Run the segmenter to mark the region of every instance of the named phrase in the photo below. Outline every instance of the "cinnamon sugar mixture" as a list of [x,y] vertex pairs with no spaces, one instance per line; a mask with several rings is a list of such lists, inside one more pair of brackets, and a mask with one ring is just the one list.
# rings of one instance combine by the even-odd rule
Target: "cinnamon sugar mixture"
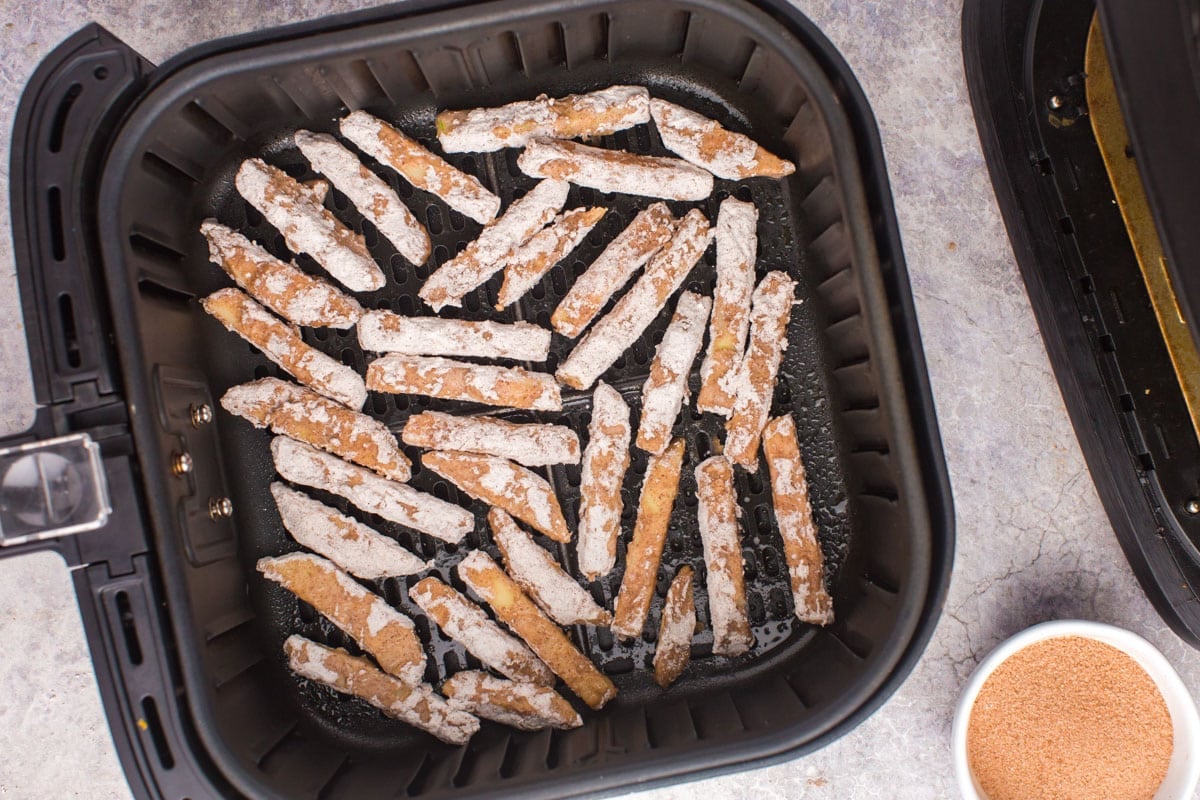
[[1088,638],[1072,636],[1048,639],[1021,650],[1003,662],[985,682],[972,708],[967,735],[968,758],[972,771],[989,800],[1151,800],[1164,778],[1173,752],[1173,726],[1163,697],[1148,674],[1128,655],[1111,646]]

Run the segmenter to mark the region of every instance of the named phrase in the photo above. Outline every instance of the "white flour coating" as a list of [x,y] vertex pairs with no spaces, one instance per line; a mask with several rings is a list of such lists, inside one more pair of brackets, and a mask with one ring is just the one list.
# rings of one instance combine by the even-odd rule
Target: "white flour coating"
[[759,440],[769,414],[779,367],[788,342],[786,334],[794,297],[795,283],[786,273],[774,271],[767,274],[754,290],[751,310],[749,343],[735,382],[735,402],[727,425],[726,452],[734,463],[749,467],[756,465]]
[[713,630],[713,652],[720,655],[738,655],[747,651],[752,644],[743,585],[743,562],[732,482],[732,472],[723,456],[713,456],[697,466],[695,472],[698,500],[698,520],[706,567],[710,622]]
[[571,338],[578,336],[601,310],[609,298],[625,285],[637,270],[643,266],[670,238],[673,228],[674,218],[664,203],[656,202],[640,212],[575,281],[552,315],[551,324],[560,333]]
[[500,199],[485,188],[477,178],[460,171],[394,127],[363,111],[354,111],[340,122],[340,132],[361,150],[394,170],[417,188],[436,195],[454,209],[481,224],[485,224],[494,219],[500,207]]
[[300,676],[326,685],[338,691],[356,696],[390,716],[427,732],[448,744],[465,745],[479,728],[479,720],[463,710],[451,706],[427,684],[403,682],[379,670],[366,659],[351,655],[343,650],[330,648],[294,634],[285,642],[284,649],[289,659],[289,667]]
[[702,389],[697,402],[697,410],[729,416],[736,393],[736,381],[747,339],[757,256],[757,232],[758,213],[754,204],[728,198],[721,203],[715,231],[717,273],[708,349],[701,368]]
[[360,346],[365,350],[416,355],[512,359],[519,361],[542,362],[547,359],[552,336],[549,330],[528,322],[503,323],[491,321],[472,321],[426,317],[405,317],[386,310],[364,312],[358,324],[357,331]]
[[531,731],[549,728],[567,729],[582,726],[582,719],[570,704],[552,689],[532,684],[503,680],[479,671],[464,671],[454,675],[443,683],[442,691],[448,698],[450,706],[520,730]]
[[[528,647],[517,638],[501,629],[481,608],[458,592],[430,577],[418,583],[409,590],[411,600],[434,620],[445,634],[462,645],[486,666],[516,681],[535,679],[544,684],[553,684],[554,678],[548,667],[538,659]],[[436,596],[428,587],[440,583],[445,592]]]
[[[665,147],[692,163],[724,179],[737,180],[771,172],[764,172],[759,162],[761,156],[767,155],[758,144],[747,136],[729,131],[714,121],[692,111],[659,99],[651,99],[650,111]],[[791,162],[783,161],[781,171],[784,176],[796,170]]]
[[592,92],[552,99],[543,94],[532,100],[515,102],[500,107],[472,109],[464,112],[444,112],[438,116],[438,134],[440,143],[446,152],[490,152],[509,147],[522,147],[534,136],[561,138],[605,135],[650,121],[649,94],[645,87],[616,85]]
[[621,298],[610,312],[595,324],[558,368],[556,375],[561,382],[580,389],[589,387],[641,336],[702,256],[711,238],[711,232],[706,219],[698,209],[693,209],[679,221],[671,241],[651,259],[642,275],[629,291]]
[[411,394],[482,403],[494,406],[549,411],[562,411],[562,403],[560,389],[551,375],[513,367],[467,363],[439,357],[409,356],[393,353],[375,360],[369,365],[366,386],[372,390],[401,394]]
[[642,409],[637,440],[638,447],[655,454],[662,453],[669,444],[673,427],[682,407],[687,389],[688,376],[701,347],[712,302],[710,298],[685,291],[681,294],[673,317],[658,347],[642,392]]
[[492,508],[488,516],[495,542],[500,549],[506,569],[515,582],[524,589],[543,611],[557,623],[564,626],[580,624],[605,625],[611,623],[611,614],[597,604],[589,593],[561,568],[550,553],[539,545],[504,511]]
[[608,193],[619,193],[678,200],[697,201],[706,199],[713,191],[713,175],[681,159],[640,155],[594,147],[564,140],[536,138],[529,142],[517,163],[524,173],[536,178],[557,178]]
[[298,543],[324,556],[355,577],[367,580],[408,575],[430,568],[433,562],[423,560],[397,543],[365,525],[312,498],[275,481],[269,486],[284,525]]
[[478,237],[460,253],[433,272],[419,291],[419,296],[436,311],[448,305],[459,306],[463,297],[486,281],[503,266],[507,256],[552,220],[566,201],[569,186],[565,181],[543,180],[521,198],[510,205],[503,215],[485,227]]
[[360,409],[366,400],[366,388],[362,378],[354,370],[305,343],[298,333],[237,289],[223,289],[201,300],[202,307],[220,321],[229,330],[241,336],[254,345],[273,362],[304,384],[326,396],[353,409]]
[[224,269],[245,290],[258,301],[294,324],[313,327],[329,327],[341,329],[352,327],[363,313],[358,302],[326,282],[306,274],[295,266],[277,259],[264,249],[241,234],[210,219],[201,224],[200,231],[208,240],[210,260]]
[[422,465],[450,481],[471,496],[504,510],[555,540],[565,542],[571,537],[556,496],[549,483],[541,476],[504,458],[453,451],[426,452],[422,457]]
[[474,528],[474,516],[464,508],[418,490],[406,484],[386,479],[365,468],[350,463],[289,437],[277,436],[272,440],[271,449],[276,470],[285,480],[340,495],[362,510],[451,543],[457,543]]
[[617,539],[620,533],[622,506],[621,488],[630,459],[629,448],[631,435],[630,410],[620,393],[604,382],[599,382],[593,394],[592,416],[588,430],[588,442],[583,459],[579,516],[577,555],[580,572],[589,580],[594,580],[611,571],[614,565]]
[[542,466],[561,463],[578,464],[580,459],[580,443],[574,431],[563,425],[533,423],[517,424],[488,417],[466,417],[430,411],[409,417],[402,434],[403,443],[429,450],[452,450],[503,457],[527,466]]
[[411,475],[409,462],[400,450],[397,441],[384,424],[364,414],[347,409],[305,388],[274,378],[265,378],[232,387],[221,397],[221,405],[229,412],[247,419],[257,427],[269,427],[274,433],[289,436],[361,464],[392,480],[407,481]]
[[535,234],[523,244],[514,249],[505,259],[503,283],[498,295],[496,310],[502,310],[518,300],[534,286],[560,261],[578,246],[604,215],[605,208],[575,208],[558,215],[550,225]]
[[391,242],[405,259],[414,264],[423,264],[429,255],[431,246],[426,230],[388,184],[364,166],[354,154],[331,136],[301,130],[295,132],[294,139],[298,148],[315,169],[328,177],[336,188],[345,195],[363,215],[372,221],[381,234]]
[[370,255],[362,238],[344,225],[307,191],[285,173],[258,159],[246,159],[238,170],[235,181],[239,193],[261,212],[268,222],[282,233],[290,250],[309,254],[332,276],[352,291],[365,292],[382,288],[386,280],[382,271]]

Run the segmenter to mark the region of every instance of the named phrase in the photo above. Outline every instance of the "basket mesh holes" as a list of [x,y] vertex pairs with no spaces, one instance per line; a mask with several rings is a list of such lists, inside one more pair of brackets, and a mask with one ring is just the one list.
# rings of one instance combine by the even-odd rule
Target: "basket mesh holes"
[[459,212],[451,208],[448,213],[450,228],[455,231],[460,231],[464,230],[466,223],[465,217]]
[[680,492],[683,496],[684,505],[689,508],[696,508],[698,505],[698,501],[695,492]]
[[547,288],[544,282],[539,282],[532,287],[530,291],[530,296],[536,300],[543,300],[546,296],[547,293],[546,288]]
[[780,571],[778,557],[773,548],[762,548],[760,552],[762,567],[764,574],[773,578],[778,576]]
[[388,404],[385,396],[377,393],[371,395],[371,406],[376,415],[382,416],[386,414],[388,410]]
[[756,593],[748,595],[748,608],[751,625],[761,625],[765,620],[765,615],[763,603],[759,595]]
[[745,579],[748,581],[756,580],[758,576],[758,568],[757,561],[754,550],[746,548],[743,551],[744,569]]
[[358,354],[354,349],[346,348],[341,351],[341,361],[347,366],[358,371]]
[[444,481],[437,481],[434,485],[433,490],[433,494],[438,498],[444,501],[449,501],[449,489],[448,484]]
[[412,315],[415,309],[415,301],[411,295],[405,294],[400,296],[396,302],[398,313],[405,316]]
[[260,212],[252,205],[246,202],[243,206],[247,224],[251,227],[257,227],[263,224],[264,218]]
[[403,199],[411,198],[414,193],[414,188],[407,180],[401,180],[393,185],[399,197]]
[[287,253],[288,251],[285,240],[282,234],[276,234],[272,241],[273,246],[275,253]]
[[742,184],[744,185],[739,185],[735,192],[737,199],[747,202],[751,202],[753,198],[753,191],[748,185]]
[[464,301],[464,305],[467,310],[473,313],[479,312],[483,305],[481,298],[482,291],[475,291],[477,292],[472,292],[465,296]]
[[759,505],[755,507],[753,514],[754,524],[757,531],[761,536],[766,536],[773,533],[770,515],[765,505]]
[[332,196],[332,203],[336,211],[344,211],[350,206],[348,199],[340,192],[335,190],[331,192]]
[[259,365],[254,368],[253,375],[256,380],[268,377],[271,373],[267,366],[263,365]]
[[536,317],[536,323],[543,328],[549,328],[550,326],[551,311],[547,309],[544,309],[538,313]]
[[600,649],[607,652],[613,648],[614,642],[614,638],[610,630],[606,627],[596,629],[595,634],[595,639]]
[[436,236],[442,233],[444,229],[441,210],[437,205],[430,205],[427,210],[426,219],[429,233]]
[[575,260],[572,265],[572,270],[573,276],[577,278],[583,274],[587,269],[589,265],[583,261]]

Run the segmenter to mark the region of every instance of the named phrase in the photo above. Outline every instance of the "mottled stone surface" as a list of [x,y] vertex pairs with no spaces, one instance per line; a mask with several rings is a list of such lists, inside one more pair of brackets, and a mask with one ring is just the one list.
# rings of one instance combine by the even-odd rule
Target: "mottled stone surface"
[[[1200,690],[1200,657],[1163,626],[1142,594],[1116,544],[1080,455],[999,218],[968,105],[960,58],[959,3],[918,0],[903,3],[811,0],[800,4],[841,49],[865,88],[880,123],[949,463],[958,520],[958,550],[949,602],[935,637],[917,670],[885,707],[854,732],[817,754],[783,765],[647,793],[646,798],[732,797],[737,798],[927,798],[955,796],[948,740],[956,695],[977,661],[1001,639],[1035,622],[1077,616],[1132,628],[1161,648],[1195,694]],[[0,754],[0,797],[126,797],[127,791],[111,749],[66,571],[56,557],[40,555],[0,564]],[[208,38],[354,8],[358,3],[329,0],[240,4],[210,2],[6,0],[0,7],[0,107],[10,120],[20,91],[39,59],[57,42],[89,20],[97,20],[155,62]],[[31,415],[27,383],[12,377],[25,369],[20,337],[0,336],[0,373],[9,377],[0,396],[0,421],[6,431],[21,428]],[[0,320],[8,330],[21,326],[13,298],[9,233],[6,225],[0,228]],[[7,139],[2,139],[0,170],[7,170]]]

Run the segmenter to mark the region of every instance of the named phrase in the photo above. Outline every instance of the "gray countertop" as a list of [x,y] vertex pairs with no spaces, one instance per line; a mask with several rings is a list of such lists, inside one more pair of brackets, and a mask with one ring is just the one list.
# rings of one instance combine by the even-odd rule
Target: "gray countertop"
[[[816,754],[778,766],[646,793],[657,800],[705,795],[741,798],[925,798],[954,796],[948,736],[956,697],[975,664],[1000,640],[1037,621],[1075,617],[1111,622],[1144,635],[1164,652],[1194,694],[1200,693],[1200,656],[1168,630],[1142,594],[1113,536],[1078,448],[1012,256],[981,155],[961,66],[959,2],[931,0],[897,3],[850,0],[809,0],[799,3],[842,51],[867,92],[881,129],[954,490],[958,547],[949,599],[933,640],[913,675],[884,707],[855,731]],[[0,797],[41,798],[129,796],[104,721],[67,570],[57,556],[38,555],[0,562],[0,749]],[[89,21],[98,21],[152,61],[160,62],[190,45],[220,36],[356,8],[361,3],[338,0],[232,3],[209,0],[4,0],[0,5],[0,106],[11,121],[20,92],[37,63],[56,43]],[[8,376],[0,396],[0,432],[20,430],[32,414],[23,336],[2,336],[0,340],[0,374]],[[8,224],[0,225],[0,318],[4,329],[22,328],[13,286]],[[0,170],[7,170],[9,140],[0,136]]]

